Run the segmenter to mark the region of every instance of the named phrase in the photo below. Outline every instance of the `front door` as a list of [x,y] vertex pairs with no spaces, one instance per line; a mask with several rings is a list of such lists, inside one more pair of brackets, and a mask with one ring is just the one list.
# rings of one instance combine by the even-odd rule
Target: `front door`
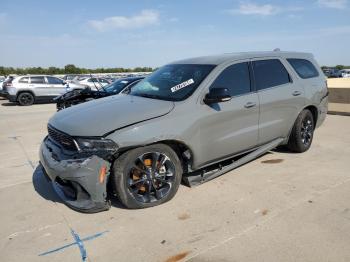
[[242,62],[230,65],[224,69],[214,81],[210,88],[228,88],[232,97],[230,101],[207,105],[203,104],[201,107],[203,117],[201,120],[200,136],[201,152],[196,161],[198,166],[202,166],[247,150],[256,146],[258,141],[259,100],[256,93],[252,91],[250,76],[249,62]]
[[50,96],[55,97],[64,94],[66,91],[66,86],[64,83],[64,81],[56,77],[48,76],[46,78],[47,80],[50,92]]

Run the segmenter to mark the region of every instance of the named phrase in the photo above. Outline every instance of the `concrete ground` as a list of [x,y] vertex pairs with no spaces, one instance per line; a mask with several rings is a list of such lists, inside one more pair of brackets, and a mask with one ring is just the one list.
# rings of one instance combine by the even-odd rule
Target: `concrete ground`
[[[125,210],[115,201],[110,211],[89,215],[75,212],[61,203],[37,167],[39,146],[46,133],[46,123],[55,110],[55,105],[36,105],[29,107],[12,106],[0,99],[0,204],[1,208],[0,225],[0,261],[82,261],[86,251],[87,261],[190,261],[194,262],[213,261],[219,262],[238,261],[318,261],[350,262],[350,117],[329,115],[324,125],[317,130],[311,150],[303,154],[296,154],[280,151],[275,151],[203,185],[193,188],[182,186],[173,200],[160,206],[142,210]],[[72,243],[79,243],[64,247]]]

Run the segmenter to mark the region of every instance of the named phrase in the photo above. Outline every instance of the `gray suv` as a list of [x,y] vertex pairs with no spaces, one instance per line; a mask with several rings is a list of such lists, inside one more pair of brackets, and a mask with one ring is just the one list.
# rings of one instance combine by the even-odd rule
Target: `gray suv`
[[53,76],[45,75],[26,75],[24,76],[15,77],[9,84],[4,87],[3,92],[7,98],[11,102],[16,102],[20,105],[25,106],[31,105],[35,102],[52,102],[52,99],[68,91],[77,89],[81,89],[86,88],[82,85],[73,83],[67,83],[63,80],[59,78]]
[[179,61],[163,66],[133,87],[129,94],[121,94],[92,101],[60,111],[48,121],[48,135],[41,144],[40,159],[44,172],[51,180],[54,188],[67,205],[82,212],[96,212],[110,208],[109,193],[114,193],[127,208],[144,208],[154,206],[170,200],[177,191],[181,180],[192,186],[205,182],[248,162],[279,145],[286,145],[292,152],[303,152],[309,149],[312,142],[314,130],[323,123],[327,113],[328,93],[324,75],[310,53],[277,52],[266,52],[228,54],[195,58]]

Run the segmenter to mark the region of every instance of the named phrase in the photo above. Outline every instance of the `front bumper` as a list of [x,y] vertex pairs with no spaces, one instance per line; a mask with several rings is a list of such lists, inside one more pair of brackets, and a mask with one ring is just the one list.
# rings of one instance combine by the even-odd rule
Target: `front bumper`
[[[54,189],[64,203],[73,209],[81,212],[92,213],[108,210],[110,207],[110,203],[107,199],[107,183],[109,175],[110,166],[109,162],[95,155],[84,157],[79,157],[79,155],[69,156],[63,153],[61,149],[49,139],[45,138],[41,145],[39,154],[41,163],[45,173],[51,181]],[[100,173],[102,169],[107,170],[103,180],[100,178]]]

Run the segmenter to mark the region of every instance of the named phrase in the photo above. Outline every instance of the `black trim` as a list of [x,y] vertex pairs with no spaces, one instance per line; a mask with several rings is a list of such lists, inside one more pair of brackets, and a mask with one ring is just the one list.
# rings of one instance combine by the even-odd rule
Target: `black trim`
[[249,72],[251,85],[251,92],[255,92],[257,91],[256,89],[256,85],[255,76],[253,68],[252,61],[249,61],[248,64],[249,68]]

